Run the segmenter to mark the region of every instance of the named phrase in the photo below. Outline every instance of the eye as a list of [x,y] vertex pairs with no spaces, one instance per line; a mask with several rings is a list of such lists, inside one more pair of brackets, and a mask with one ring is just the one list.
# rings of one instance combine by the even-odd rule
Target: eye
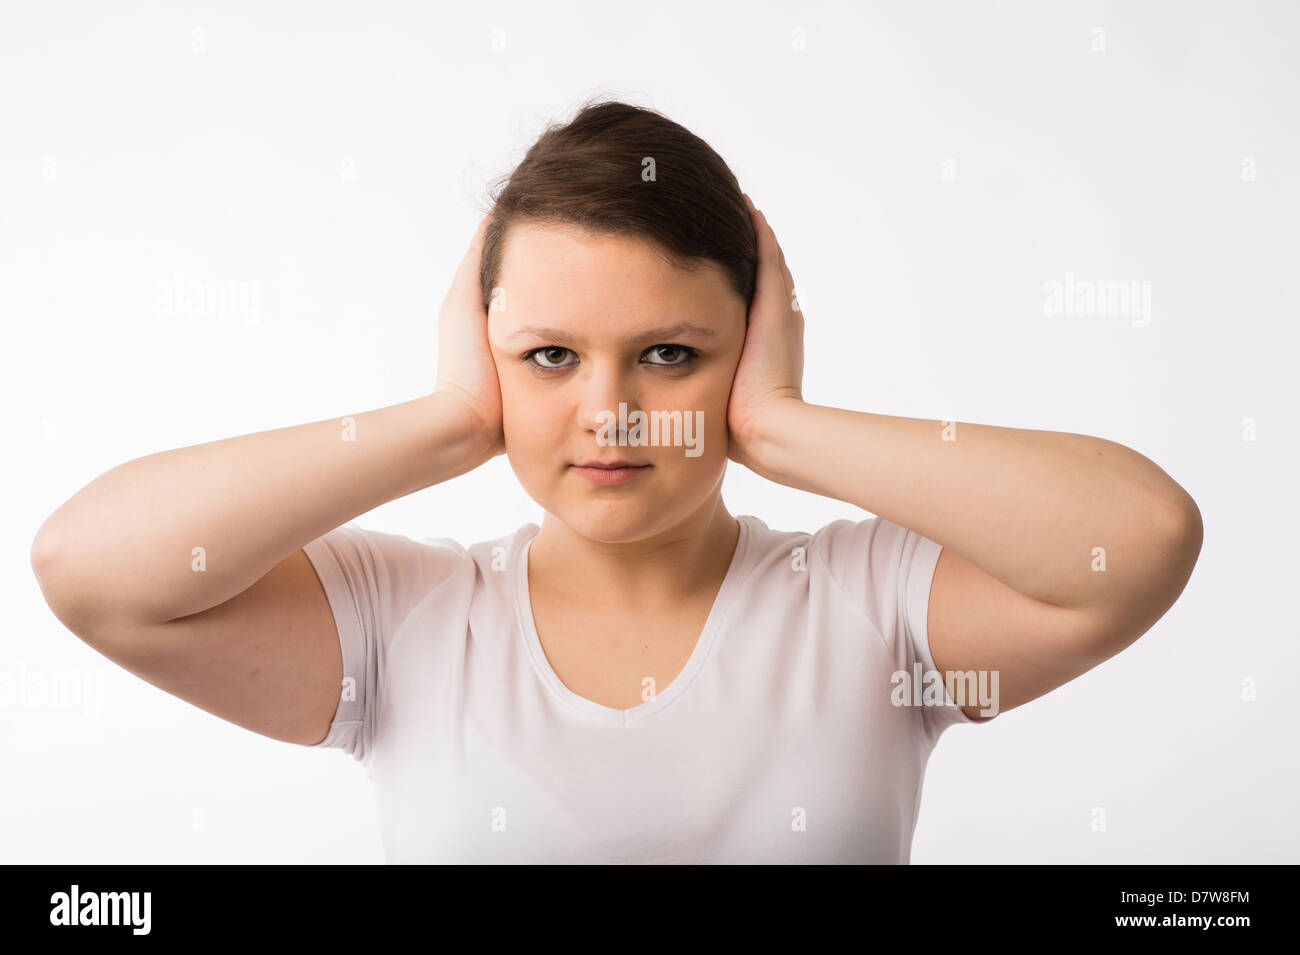
[[[650,347],[645,354],[649,355],[658,354],[659,358],[669,360],[647,361],[646,363],[660,367],[671,368],[687,367],[699,355],[696,350],[687,346],[672,344],[663,344]],[[521,358],[537,371],[559,370],[574,363],[563,360],[566,354],[573,354],[569,349],[558,346],[549,346],[529,350]]]
[[665,344],[653,346],[647,350],[647,354],[658,352],[662,355],[665,351],[671,360],[665,361],[651,362],[649,363],[666,367],[681,367],[690,364],[699,353],[690,347],[672,344]]
[[[549,362],[561,360],[565,353],[569,353],[569,349],[557,346],[550,346],[531,350],[524,355],[523,359],[535,368],[541,370],[556,370],[565,366],[569,363],[553,364]],[[535,356],[545,356],[545,361],[539,362],[535,360]]]

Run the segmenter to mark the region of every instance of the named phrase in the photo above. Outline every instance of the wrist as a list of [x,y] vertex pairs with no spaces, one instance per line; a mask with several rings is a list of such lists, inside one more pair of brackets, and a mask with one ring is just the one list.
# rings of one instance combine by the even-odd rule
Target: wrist
[[780,395],[767,399],[750,414],[743,430],[733,438],[741,450],[740,463],[761,476],[786,485],[794,475],[788,459],[792,446],[786,437],[797,432],[800,416],[809,406],[799,396]]
[[476,468],[504,450],[499,427],[494,431],[471,406],[456,393],[444,390],[436,390],[423,397],[426,410],[431,448],[437,461],[437,469],[445,474],[444,479],[465,473]]

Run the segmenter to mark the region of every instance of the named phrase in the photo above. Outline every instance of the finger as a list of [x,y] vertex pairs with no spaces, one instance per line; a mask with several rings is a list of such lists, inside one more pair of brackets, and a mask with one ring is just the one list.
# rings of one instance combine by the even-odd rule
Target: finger
[[783,252],[773,230],[767,221],[765,216],[760,210],[759,215],[762,220],[764,230],[770,237],[772,245],[775,249],[775,261],[773,265],[773,270],[780,278],[783,300],[787,309],[793,308],[794,300],[794,281]]
[[781,269],[780,250],[772,230],[762,212],[754,208],[751,213],[757,238],[758,264],[756,280],[756,290],[757,294],[779,295],[784,299],[786,290]]
[[780,254],[780,264],[787,293],[787,297],[794,296],[795,286],[792,274],[786,262],[783,251]]
[[787,292],[793,291],[794,284],[792,275],[787,265],[783,250],[764,214],[760,210],[759,214],[776,248],[778,264]]
[[463,307],[482,307],[482,294],[480,276],[481,260],[487,228],[491,218],[490,213],[479,221],[469,246],[457,269],[446,297],[447,301],[452,301]]
[[477,269],[485,242],[485,237],[491,218],[491,212],[480,220],[471,239],[465,258],[465,263],[471,264]]

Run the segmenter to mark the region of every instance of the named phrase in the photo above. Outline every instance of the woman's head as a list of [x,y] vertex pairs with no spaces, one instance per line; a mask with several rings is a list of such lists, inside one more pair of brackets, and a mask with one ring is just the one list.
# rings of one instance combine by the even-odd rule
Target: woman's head
[[[586,105],[569,124],[549,127],[497,189],[482,254],[480,274],[492,351],[500,383],[507,454],[523,486],[544,508],[584,536],[613,543],[646,539],[691,520],[715,501],[727,460],[727,400],[745,336],[746,319],[754,288],[757,243],[747,206],[730,168],[704,141],[657,112],[617,102]],[[616,459],[649,465],[625,483],[596,484],[574,465]]]

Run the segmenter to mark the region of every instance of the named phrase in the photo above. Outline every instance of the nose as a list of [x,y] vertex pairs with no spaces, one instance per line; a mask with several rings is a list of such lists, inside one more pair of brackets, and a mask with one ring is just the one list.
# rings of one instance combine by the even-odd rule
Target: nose
[[[605,429],[611,437],[618,437],[620,422],[626,422],[626,415],[638,407],[638,398],[631,380],[631,372],[615,361],[589,358],[583,365],[577,386],[581,391],[577,410],[580,426],[593,435]],[[620,403],[627,405],[625,413],[620,416]]]

